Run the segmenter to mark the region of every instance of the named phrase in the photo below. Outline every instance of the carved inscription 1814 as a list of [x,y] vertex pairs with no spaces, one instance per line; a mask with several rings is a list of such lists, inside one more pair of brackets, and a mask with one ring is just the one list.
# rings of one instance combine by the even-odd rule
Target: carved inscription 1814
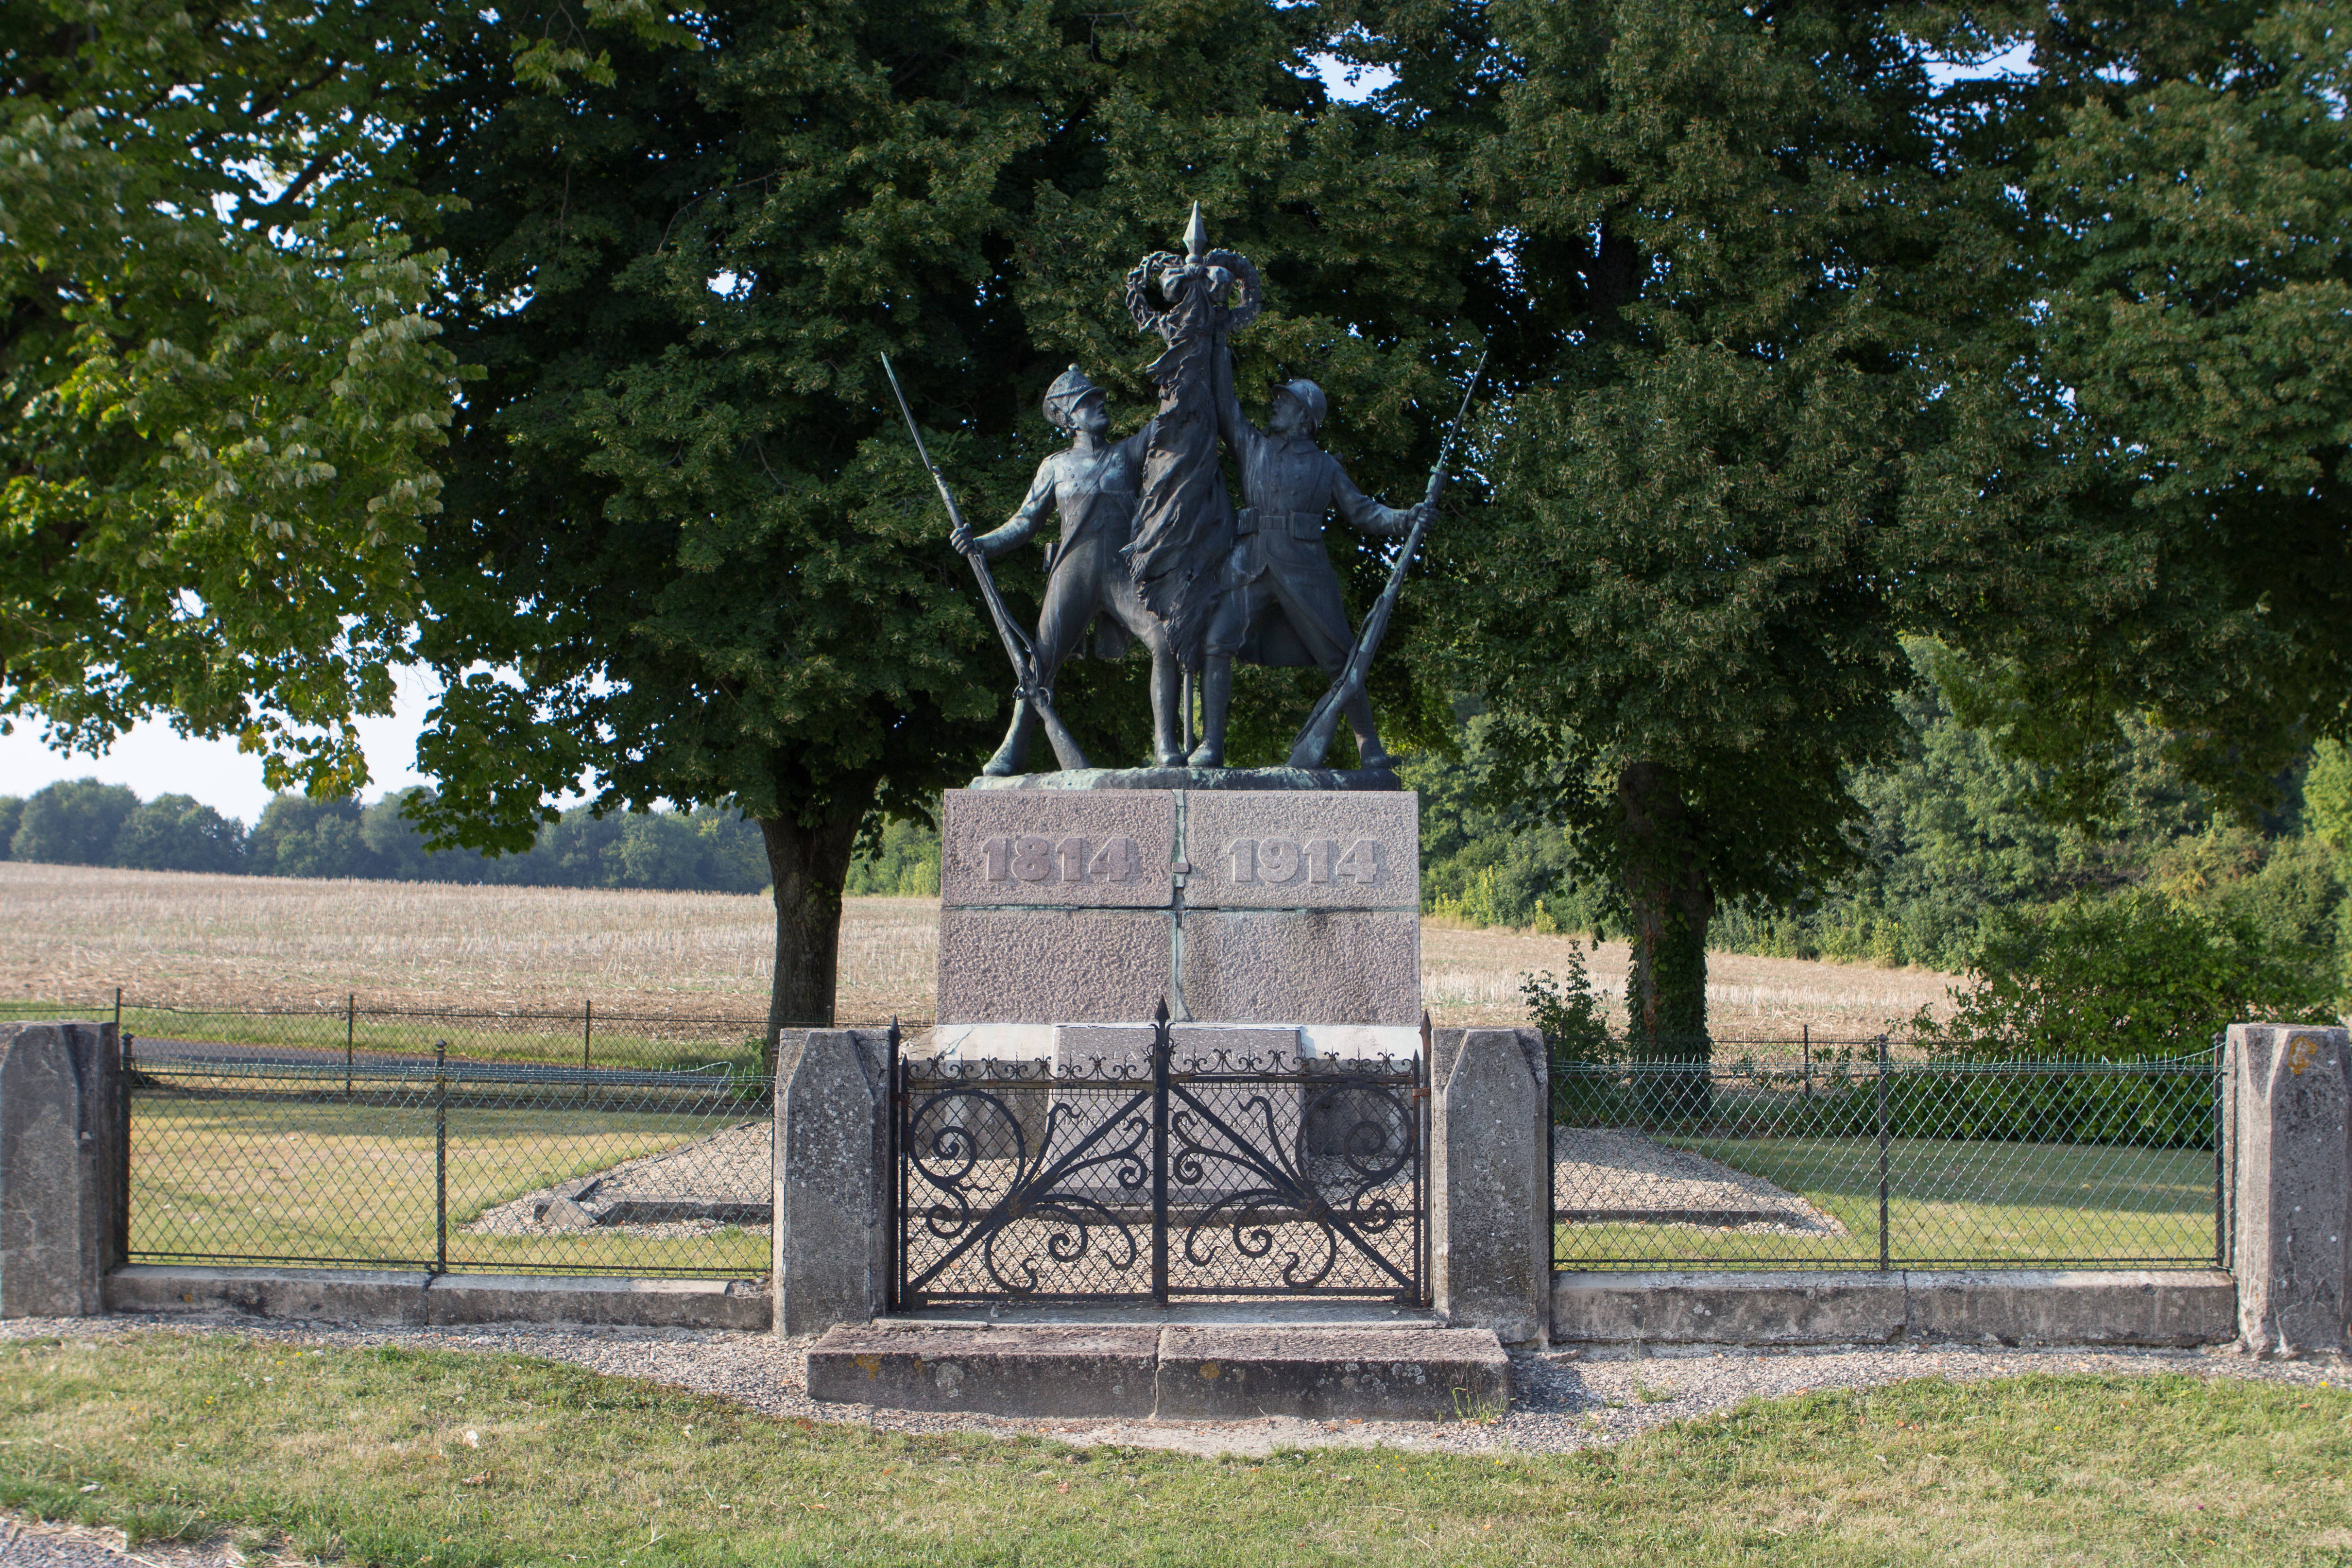
[[1076,834],[1056,840],[1040,835],[996,836],[982,841],[980,851],[986,882],[1081,884],[1090,882],[1120,883],[1140,875],[1142,867],[1134,839],[1119,835],[1096,841]]

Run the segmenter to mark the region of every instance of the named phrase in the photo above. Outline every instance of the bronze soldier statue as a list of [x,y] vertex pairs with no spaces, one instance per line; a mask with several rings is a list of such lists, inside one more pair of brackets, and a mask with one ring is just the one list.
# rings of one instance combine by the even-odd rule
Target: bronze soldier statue
[[[1216,371],[1220,428],[1239,465],[1244,504],[1221,578],[1222,597],[1207,632],[1202,678],[1202,739],[1189,758],[1194,767],[1223,767],[1234,659],[1267,665],[1317,665],[1337,679],[1355,645],[1339,584],[1323,540],[1325,517],[1333,508],[1356,530],[1375,538],[1402,538],[1409,532],[1422,507],[1394,509],[1363,496],[1333,458],[1316,446],[1311,437],[1328,412],[1324,393],[1312,382],[1297,380],[1275,387],[1268,430],[1261,433],[1245,419],[1234,389],[1230,356],[1220,351]],[[1358,689],[1342,709],[1358,742],[1362,768],[1393,766],[1379,738],[1369,700]]]
[[[960,520],[950,533],[956,549],[991,559],[1027,543],[1050,508],[1059,510],[1061,538],[1048,552],[1049,578],[1034,646],[1036,681],[1049,695],[1055,674],[1093,623],[1097,657],[1123,656],[1132,639],[1140,639],[1150,653],[1155,762],[1161,767],[1181,766],[1183,758],[1179,729],[1181,677],[1167,626],[1145,606],[1122,555],[1132,539],[1150,426],[1121,442],[1109,442],[1106,396],[1074,365],[1055,381],[1045,400],[1045,417],[1056,427],[1073,432],[1072,444],[1042,462],[1024,502],[1003,527],[976,538]],[[987,776],[1004,777],[1020,773],[1038,719],[1028,701],[1018,699],[1004,743],[982,769]]]

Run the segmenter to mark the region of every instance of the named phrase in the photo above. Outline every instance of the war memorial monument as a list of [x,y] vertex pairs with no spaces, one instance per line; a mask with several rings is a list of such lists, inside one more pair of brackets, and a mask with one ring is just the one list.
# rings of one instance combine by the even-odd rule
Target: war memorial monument
[[[1424,495],[1401,508],[1364,495],[1315,438],[1328,403],[1312,381],[1277,384],[1261,428],[1236,395],[1230,340],[1261,312],[1260,277],[1245,255],[1213,247],[1196,205],[1181,251],[1150,254],[1126,277],[1128,309],[1163,349],[1149,369],[1160,402],[1139,431],[1114,439],[1104,393],[1075,365],[1051,383],[1043,412],[1070,440],[1040,465],[1024,502],[1001,528],[974,533],[934,466],[954,546],[970,559],[1013,670],[1013,703],[1003,745],[943,805],[938,1019],[928,1037],[830,1073],[850,1103],[874,1083],[878,1154],[793,1134],[796,1094],[824,1121],[818,1079],[786,1085],[782,1117],[777,1325],[788,1333],[840,1322],[810,1354],[810,1387],[822,1397],[924,1406],[1205,1417],[1275,1411],[1435,1418],[1463,1402],[1507,1398],[1505,1343],[1540,1339],[1549,1238],[1543,1205],[1543,1052],[1532,1030],[1431,1031],[1420,1003],[1418,806],[1381,741],[1364,680],[1444,487],[1443,455]],[[1054,679],[1091,630],[1098,653],[1150,654],[1152,753],[1134,767],[1096,767],[1054,710]],[[1280,767],[1227,766],[1234,663],[1318,667],[1330,681]],[[1394,546],[1387,592],[1352,626],[1324,538],[1333,521]],[[1013,621],[987,566],[1058,524],[1034,633]],[[856,1257],[816,1239],[856,1226],[835,1197],[883,1171],[879,1231]],[[1327,765],[1341,724],[1352,731],[1358,767]],[[1348,1321],[1318,1331],[1288,1318],[1316,1309]],[[821,1145],[841,1150],[841,1168],[795,1156]],[[1032,770],[1040,737],[1057,767]]]

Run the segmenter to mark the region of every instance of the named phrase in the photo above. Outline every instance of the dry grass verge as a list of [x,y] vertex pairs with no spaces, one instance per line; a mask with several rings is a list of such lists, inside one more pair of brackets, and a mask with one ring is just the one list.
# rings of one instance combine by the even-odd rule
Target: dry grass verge
[[[600,1012],[764,1015],[773,946],[773,909],[759,896],[634,890],[515,888],[226,876],[0,862],[0,997],[88,1005],[121,986],[134,1001],[198,1005],[339,1005],[352,992],[363,1005],[572,1008],[593,997]],[[1711,957],[1710,1020],[1721,1038],[1867,1035],[1942,997],[1950,975],[1720,954]],[[837,1017],[845,1024],[929,1020],[935,993],[937,904],[934,900],[865,897],[846,901]],[[1566,967],[1570,940],[1433,919],[1423,921],[1423,991],[1438,1024],[1521,1022],[1520,975]],[[1628,958],[1623,943],[1608,943],[1591,955],[1593,982],[1622,998]]]

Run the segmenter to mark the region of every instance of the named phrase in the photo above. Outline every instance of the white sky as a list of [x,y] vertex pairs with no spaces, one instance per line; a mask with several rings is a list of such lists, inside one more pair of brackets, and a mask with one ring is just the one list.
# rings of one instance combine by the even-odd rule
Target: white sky
[[[16,721],[12,734],[0,737],[0,795],[26,796],[53,781],[89,778],[130,787],[144,800],[171,793],[185,794],[251,825],[270,799],[258,758],[239,753],[234,739],[209,741],[183,738],[160,721],[139,724],[100,758],[57,753],[43,746],[39,724]],[[415,747],[438,685],[421,671],[401,671],[394,716],[357,721],[373,778],[364,796],[428,781],[415,769]]]

